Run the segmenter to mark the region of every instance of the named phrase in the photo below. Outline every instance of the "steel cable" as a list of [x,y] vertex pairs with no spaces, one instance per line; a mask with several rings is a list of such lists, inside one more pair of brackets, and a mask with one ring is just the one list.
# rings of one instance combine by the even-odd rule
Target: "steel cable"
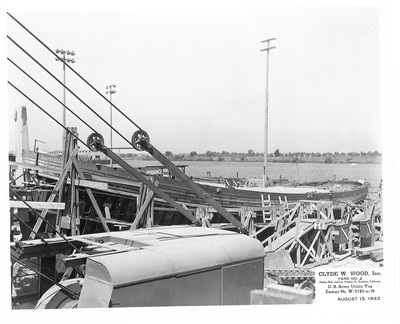
[[56,285],[61,288],[66,295],[72,299],[75,300],[79,299],[79,293],[77,293],[70,289],[58,283],[53,279],[45,275],[39,271],[29,266],[28,264],[12,255],[11,254],[11,259],[12,257],[13,261],[19,263],[32,271],[42,276],[46,279],[50,281]]
[[78,140],[82,143],[90,150],[89,146],[77,136],[66,127],[65,127],[52,116],[45,110],[41,107],[23,92],[13,84],[9,81],[8,82],[9,84],[21,94],[30,101],[41,110],[58,124],[69,133]]
[[83,81],[99,95],[111,105],[123,116],[140,130],[144,130],[141,127],[132,120],[122,111],[117,107],[93,86],[83,77],[69,65],[65,62],[55,53],[42,41],[20,22],[8,12],[6,13],[26,31],[45,48],[50,52],[58,59],[61,61],[73,72]]
[[58,99],[49,91],[46,89],[37,81],[23,69],[13,61],[9,58],[7,58],[8,60],[9,61],[23,73],[35,83],[43,90],[48,94],[60,104],[64,107],[71,113],[79,120],[92,130],[92,131],[97,133],[97,131],[91,126],[87,123],[69,108],[65,105]]
[[20,45],[15,41],[8,35],[7,34],[7,38],[23,52],[32,60],[51,76],[54,79],[66,89],[77,99],[85,106],[102,121],[113,130],[123,139],[129,144],[133,146],[131,142],[127,139],[117,130],[113,127],[102,117],[93,109],[70,89],[65,85],[55,76],[39,62]]
[[35,232],[33,228],[32,228],[23,220],[15,213],[11,211],[10,212],[11,214],[18,219],[20,223],[24,224],[27,228],[31,230],[31,232],[32,232],[39,237],[40,240],[47,246],[51,249],[57,254],[60,254],[59,251],[58,251],[46,241],[41,237],[38,235],[37,235],[38,233],[39,232]]
[[8,189],[16,196],[18,200],[22,201],[28,208],[30,210],[37,216],[43,220],[47,224],[58,234],[59,234],[61,238],[67,242],[73,248],[78,251],[79,249],[75,246],[60,232],[50,223],[43,217],[32,208],[16,191],[11,188]]

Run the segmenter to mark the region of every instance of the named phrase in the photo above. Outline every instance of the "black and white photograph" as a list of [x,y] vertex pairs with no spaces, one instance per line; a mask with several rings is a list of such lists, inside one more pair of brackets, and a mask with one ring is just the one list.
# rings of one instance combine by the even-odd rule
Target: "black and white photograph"
[[383,321],[394,324],[399,318],[398,282],[399,267],[397,203],[398,158],[397,121],[398,80],[397,7],[391,1],[231,1],[77,2],[21,1],[2,5],[2,83],[4,148],[3,167],[9,173],[2,186],[5,225],[2,232],[3,284],[2,304],[9,322],[67,322],[131,320],[183,322],[277,320],[284,322]]

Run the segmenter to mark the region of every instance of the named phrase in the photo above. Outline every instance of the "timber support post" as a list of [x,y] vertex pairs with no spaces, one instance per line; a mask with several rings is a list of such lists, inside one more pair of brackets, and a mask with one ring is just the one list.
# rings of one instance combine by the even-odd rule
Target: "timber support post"
[[[142,184],[140,188],[140,192],[137,201],[137,210],[135,218],[130,228],[132,230],[139,228],[139,223],[142,217],[146,214],[146,220],[145,222],[147,227],[151,227],[154,226],[154,191]],[[154,186],[158,187],[158,181],[154,181]]]
[[210,221],[212,217],[212,214],[209,213],[209,209],[205,207],[198,207],[195,212],[196,216],[199,220],[201,222],[201,226],[204,227],[212,227]]
[[[59,229],[61,228],[61,223],[67,220],[70,225],[71,235],[76,235],[77,231],[76,222],[77,224],[78,210],[76,204],[76,197],[77,197],[75,184],[76,174],[76,169],[72,163],[68,164],[68,162],[73,158],[77,158],[79,149],[77,142],[78,135],[76,127],[68,127],[68,132],[65,132],[65,139],[63,148],[62,165],[63,169],[67,169],[71,181],[71,185],[68,192],[65,191],[67,176],[61,184],[58,194],[58,198],[59,202],[70,200],[70,205],[68,209],[66,209],[68,215],[63,215],[62,211],[59,210],[57,213],[56,222],[56,228]],[[75,148],[78,148],[76,151]]]

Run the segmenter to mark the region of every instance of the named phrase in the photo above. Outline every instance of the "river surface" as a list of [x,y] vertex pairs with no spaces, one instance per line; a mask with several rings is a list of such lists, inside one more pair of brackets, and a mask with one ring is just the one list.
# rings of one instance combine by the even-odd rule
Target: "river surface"
[[[365,180],[371,183],[371,188],[377,188],[382,178],[382,164],[338,164],[316,163],[268,163],[268,172],[269,178],[274,179],[284,178],[290,181],[302,182],[317,181],[332,179],[340,180],[346,178],[350,180]],[[189,176],[200,177],[206,177],[208,172],[213,177],[235,177],[255,179],[262,179],[263,171],[263,162],[228,162],[183,161],[173,163],[177,165],[187,165],[186,172]],[[161,165],[155,161],[132,160],[128,162],[135,167],[139,167],[153,165]]]

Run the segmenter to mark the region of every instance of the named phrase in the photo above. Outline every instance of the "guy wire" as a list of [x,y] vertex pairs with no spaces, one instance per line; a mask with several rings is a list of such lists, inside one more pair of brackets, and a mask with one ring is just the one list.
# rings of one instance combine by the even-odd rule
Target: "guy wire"
[[60,235],[60,237],[64,240],[76,250],[80,250],[78,248],[71,243],[68,239],[64,237],[64,235],[55,228],[51,223],[47,222],[45,218],[43,217],[28,204],[17,192],[10,187],[9,190],[21,201],[37,216],[47,223],[52,229],[56,231],[56,233]]
[[41,110],[58,124],[69,133],[78,140],[82,143],[90,150],[89,146],[77,136],[69,130],[67,129],[69,128],[65,127],[52,116],[41,107],[29,97],[18,88],[9,81],[8,82],[9,84],[20,93],[24,96]]
[[[111,105],[129,121],[138,128],[138,129],[143,130],[141,127],[132,120],[122,111],[117,107],[110,101],[101,93],[84,78],[69,65],[65,62],[62,62],[73,72],[91,88],[99,95]],[[36,40],[44,47],[49,51],[57,58],[62,61],[60,57],[55,53],[43,42],[26,27],[8,12],[6,13],[16,22],[26,31]]]
[[39,271],[31,267],[23,261],[19,259],[12,255],[11,254],[11,258],[16,262],[17,262],[43,277],[50,281],[62,289],[66,295],[72,299],[77,300],[79,297],[76,296],[79,295],[79,294],[64,286],[56,282],[56,281],[49,277],[45,275]]
[[42,89],[47,93],[60,104],[64,107],[71,113],[79,120],[92,130],[92,131],[97,133],[97,131],[87,123],[69,108],[65,105],[50,92],[46,89],[38,82],[24,70],[9,58],[7,58],[10,62],[22,72],[29,78],[34,82]]
[[103,118],[96,112],[78,96],[70,89],[66,86],[56,77],[39,62],[21,46],[8,35],[7,34],[7,38],[22,51],[32,60],[38,65],[52,77],[61,85],[71,93],[76,98],[83,104],[94,114],[102,121],[108,126],[113,129],[116,133],[128,143],[133,146],[131,142],[127,139],[117,130],[113,127]]

